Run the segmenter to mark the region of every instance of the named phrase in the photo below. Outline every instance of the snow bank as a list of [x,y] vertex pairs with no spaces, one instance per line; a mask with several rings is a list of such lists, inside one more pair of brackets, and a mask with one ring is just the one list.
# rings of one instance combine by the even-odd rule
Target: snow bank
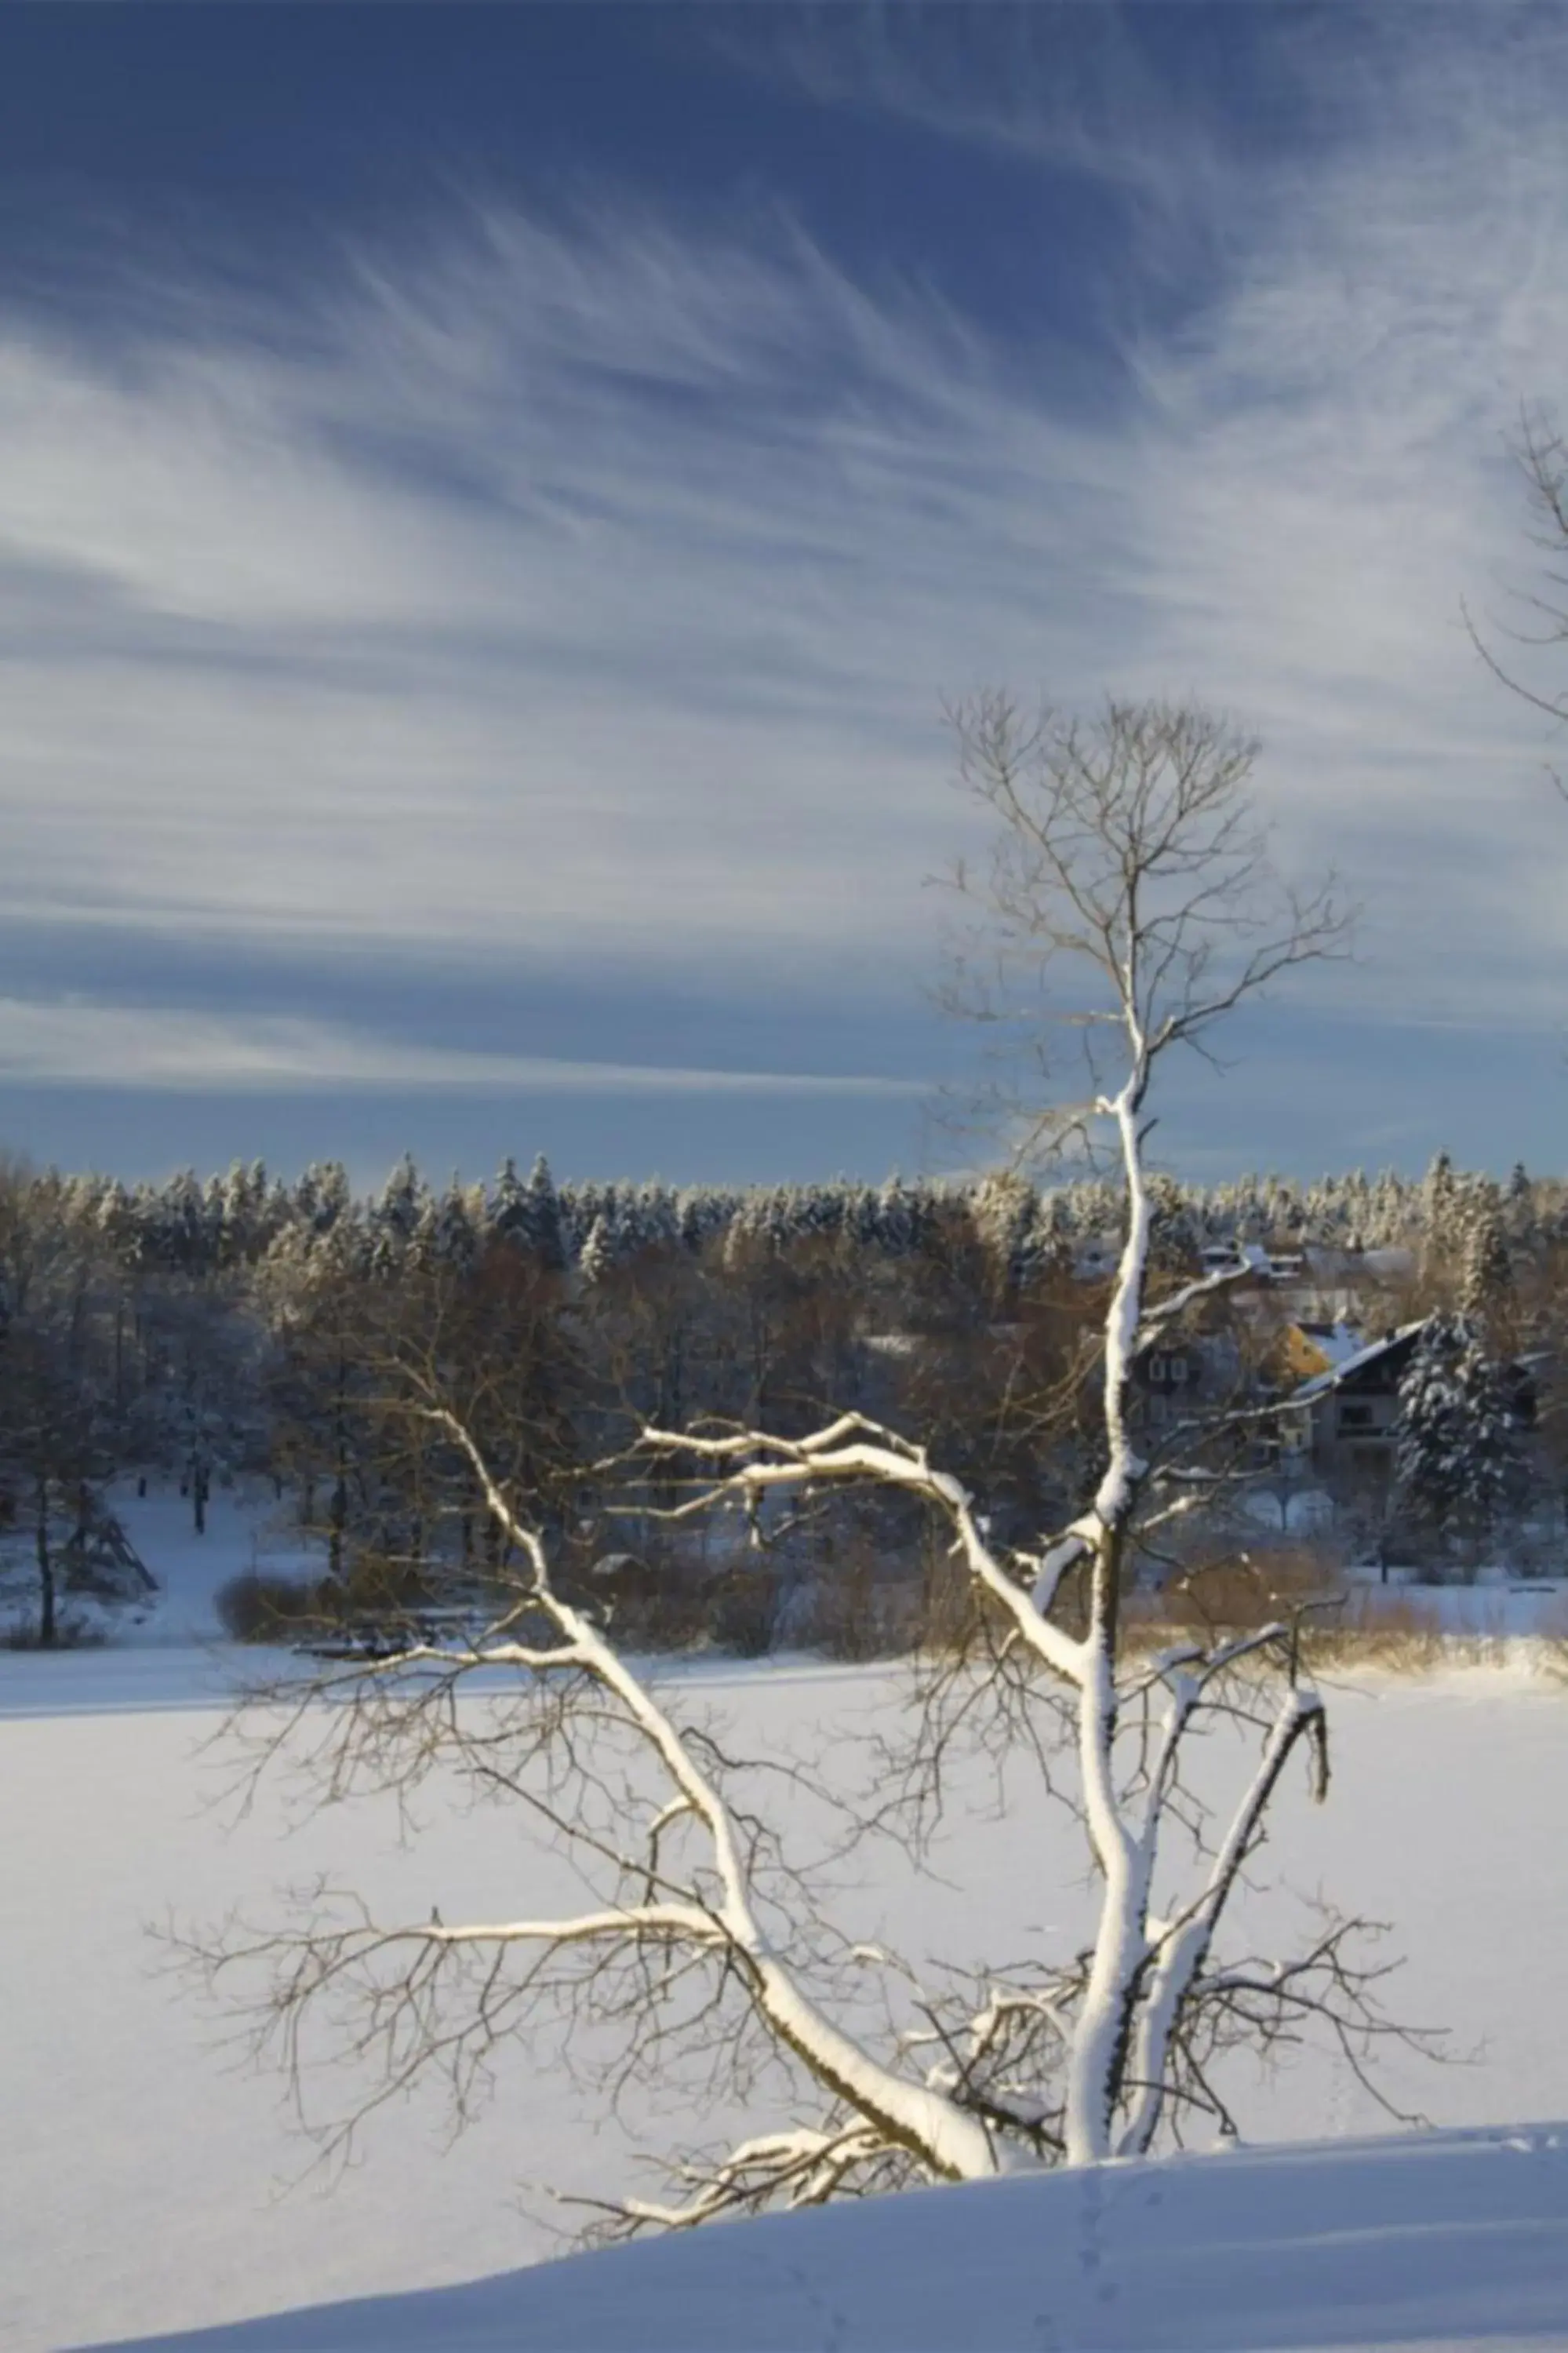
[[1013,2348],[1253,2353],[1274,2348],[1562,2344],[1568,2334],[1568,2126],[1517,2134],[1462,2133],[1170,2160],[934,2191],[742,2224],[514,2272],[452,2289],[330,2306],[143,2344],[269,2353],[510,2353],[522,2347],[569,2348],[574,2353],[989,2353]]

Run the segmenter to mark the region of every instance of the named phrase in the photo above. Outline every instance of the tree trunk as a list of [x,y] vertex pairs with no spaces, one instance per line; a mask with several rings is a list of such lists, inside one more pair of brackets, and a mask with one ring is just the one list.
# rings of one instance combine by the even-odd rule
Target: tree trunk
[[54,1647],[58,1639],[55,1573],[49,1538],[48,1508],[48,1483],[47,1478],[38,1478],[36,1486],[36,1546],[39,1579],[40,1607],[39,1638],[42,1647]]

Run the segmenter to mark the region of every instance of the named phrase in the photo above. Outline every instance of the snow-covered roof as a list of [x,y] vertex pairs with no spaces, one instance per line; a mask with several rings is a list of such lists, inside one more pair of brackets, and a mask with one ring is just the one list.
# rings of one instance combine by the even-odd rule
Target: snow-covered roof
[[1338,1369],[1348,1363],[1367,1346],[1364,1336],[1344,1322],[1337,1320],[1332,1325],[1302,1322],[1296,1327],[1325,1360],[1329,1369]]
[[1290,1407],[1310,1402],[1336,1388],[1352,1374],[1373,1363],[1384,1355],[1423,1329],[1426,1319],[1419,1318],[1360,1347],[1322,1373],[1315,1376],[1292,1391],[1283,1403]]

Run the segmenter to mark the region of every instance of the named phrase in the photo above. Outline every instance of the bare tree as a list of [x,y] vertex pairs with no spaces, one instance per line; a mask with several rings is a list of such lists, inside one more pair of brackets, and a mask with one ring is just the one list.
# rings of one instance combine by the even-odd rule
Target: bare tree
[[[1149,1185],[1139,1144],[1140,1123],[1157,1066],[1174,1048],[1211,1054],[1209,1033],[1223,1018],[1290,968],[1343,952],[1349,921],[1331,881],[1306,895],[1279,881],[1248,788],[1259,745],[1224,720],[1192,703],[1109,702],[1090,722],[1047,707],[1027,713],[1009,693],[993,690],[950,710],[962,788],[993,820],[990,857],[979,871],[960,865],[953,884],[973,918],[954,955],[949,1005],[998,1029],[1005,1059],[1026,1067],[993,1101],[1009,1124],[1012,1159],[1026,1165],[1088,1135],[1096,1122],[1109,1123],[1136,1221],[1149,1219]],[[1062,1098],[1059,1066],[1063,1031],[1077,1036],[1086,1086],[1081,1096]]]
[[[1526,654],[1568,643],[1568,442],[1545,408],[1522,406],[1510,452],[1523,484],[1529,514],[1528,541],[1544,557],[1540,586],[1532,591],[1510,592],[1510,602],[1521,610],[1521,626],[1493,622],[1492,628]],[[1493,649],[1467,604],[1462,609],[1472,644],[1495,678],[1527,704],[1555,723],[1568,722],[1568,691],[1542,692]],[[1556,787],[1568,796],[1568,786],[1553,772]]]
[[[1328,900],[1283,898],[1280,923],[1262,923],[1267,862],[1244,796],[1252,750],[1198,712],[1116,705],[1090,730],[1047,717],[1025,730],[999,696],[959,716],[967,777],[1002,827],[987,889],[1008,956],[1088,976],[1068,1012],[1088,1024],[1100,1088],[1072,1116],[1109,1126],[1121,1155],[1126,1232],[1101,1338],[1105,1471],[1087,1507],[1026,1549],[996,1545],[977,1500],[916,1442],[852,1413],[796,1437],[742,1427],[646,1428],[636,1451],[643,1509],[684,1480],[669,1520],[731,1511],[762,1540],[776,1504],[808,1514],[846,1485],[868,1485],[916,1502],[941,1530],[979,1636],[914,1679],[903,1778],[892,1791],[814,1790],[857,1841],[902,1820],[928,1826],[964,1731],[1031,1754],[1079,1812],[1100,1894],[1088,1946],[971,1973],[932,1971],[833,1931],[818,1876],[798,1866],[785,1831],[800,1767],[734,1754],[679,1685],[665,1697],[555,1574],[541,1514],[444,1396],[439,1356],[402,1368],[402,1408],[463,1456],[507,1546],[509,1590],[470,1633],[344,1664],[273,1703],[258,1760],[308,1751],[334,1796],[363,1783],[404,1791],[439,1768],[521,1809],[573,1862],[585,1892],[578,1909],[477,1920],[384,1920],[324,1894],[290,1929],[232,1927],[195,1946],[207,1969],[266,1968],[258,2041],[299,2074],[319,2010],[380,2073],[336,2132],[426,2072],[444,2072],[461,2114],[510,2036],[533,2036],[619,2084],[665,2073],[700,2051],[717,2092],[750,2088],[759,2069],[783,2071],[782,2122],[730,2147],[676,2158],[668,2195],[607,2205],[607,2228],[685,2227],[727,2212],[1146,2152],[1205,2118],[1230,2127],[1224,2058],[1323,2031],[1359,2073],[1386,2026],[1352,1923],[1328,1915],[1303,1948],[1268,1957],[1221,1942],[1285,1770],[1304,1751],[1315,1796],[1328,1789],[1327,1720],[1290,1615],[1156,1645],[1124,1608],[1137,1553],[1206,1504],[1213,1483],[1203,1465],[1139,1453],[1130,1400],[1136,1357],[1227,1280],[1198,1278],[1151,1300],[1147,1103],[1158,1063],[1276,975],[1337,944],[1342,925]],[[1191,1767],[1199,1741],[1217,1726],[1247,1746],[1237,1784],[1217,1807]],[[1021,1869],[1031,1868],[1037,1808],[1016,1810]]]

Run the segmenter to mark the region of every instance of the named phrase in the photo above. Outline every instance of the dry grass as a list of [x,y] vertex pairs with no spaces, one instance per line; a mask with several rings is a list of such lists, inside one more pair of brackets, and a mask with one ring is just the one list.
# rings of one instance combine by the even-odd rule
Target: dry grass
[[1215,1560],[1196,1567],[1159,1591],[1140,1591],[1129,1597],[1123,1616],[1129,1639],[1139,1647],[1154,1648],[1185,1636],[1205,1641],[1248,1630],[1279,1619],[1298,1629],[1303,1664],[1319,1672],[1363,1667],[1408,1677],[1430,1674],[1458,1667],[1515,1664],[1522,1655],[1568,1685],[1568,1601],[1544,1611],[1530,1636],[1510,1631],[1501,1599],[1479,1588],[1468,1597],[1464,1623],[1457,1627],[1434,1598],[1404,1588],[1347,1584],[1332,1562],[1307,1548]]
[[46,1643],[37,1616],[26,1615],[16,1618],[0,1630],[0,1649],[15,1652],[47,1652],[74,1651],[104,1647],[109,1640],[106,1630],[100,1624],[70,1614],[58,1618],[52,1640]]

